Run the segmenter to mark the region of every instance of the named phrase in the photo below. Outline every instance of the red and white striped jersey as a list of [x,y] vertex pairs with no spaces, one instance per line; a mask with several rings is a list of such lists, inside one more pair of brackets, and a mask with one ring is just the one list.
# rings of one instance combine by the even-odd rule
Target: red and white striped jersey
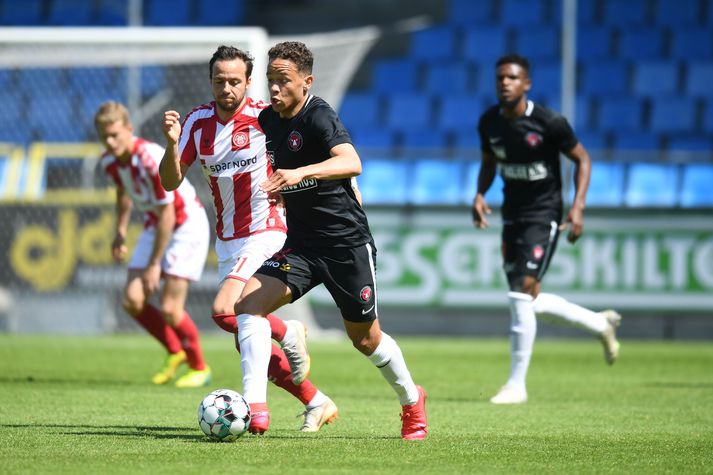
[[198,159],[211,190],[217,217],[216,232],[218,238],[225,241],[245,237],[268,230],[286,231],[284,210],[268,202],[266,193],[258,187],[272,174],[272,168],[267,158],[264,134],[258,123],[258,114],[269,105],[248,97],[244,105],[227,121],[221,121],[217,115],[214,101],[196,108],[184,119],[179,145],[180,161],[188,166]]
[[159,206],[173,203],[176,215],[176,228],[184,223],[192,213],[204,213],[194,188],[188,180],[184,180],[177,190],[170,192],[165,190],[161,183],[158,171],[159,164],[164,154],[164,148],[158,144],[136,137],[130,160],[126,163],[122,163],[118,158],[108,153],[103,154],[101,161],[102,168],[113,180],[132,200],[135,207],[139,210],[144,212],[144,228],[152,227],[157,222],[158,216],[156,212]]

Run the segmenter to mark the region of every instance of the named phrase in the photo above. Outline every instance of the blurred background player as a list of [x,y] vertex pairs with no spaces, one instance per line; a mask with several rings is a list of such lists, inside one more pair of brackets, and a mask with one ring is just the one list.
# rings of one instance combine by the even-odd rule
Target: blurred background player
[[[272,172],[265,150],[265,137],[257,121],[258,114],[268,105],[247,96],[254,60],[247,52],[229,46],[220,46],[209,62],[209,73],[214,101],[197,107],[187,116],[181,128],[177,111],[165,111],[163,129],[168,144],[160,167],[161,179],[166,189],[175,189],[181,185],[191,164],[198,160],[209,184],[217,217],[215,249],[218,257],[220,287],[212,306],[212,318],[224,330],[237,333],[236,319],[233,308],[247,281],[259,266],[283,246],[286,230],[283,207],[268,201],[268,195],[258,187]],[[272,344],[268,373],[270,380],[295,396],[305,405],[303,432],[314,432],[337,417],[337,408],[333,401],[315,387],[307,378],[310,366],[306,345],[306,331],[302,323],[294,320],[284,321],[270,313],[271,337],[282,344],[282,349]],[[241,349],[236,336],[236,348]]]
[[284,247],[261,266],[248,282],[236,306],[242,355],[244,396],[250,404],[253,417],[249,430],[254,433],[267,431],[269,423],[265,371],[269,361],[269,323],[264,317],[278,308],[302,297],[312,288],[323,283],[340,309],[346,331],[354,346],[376,366],[398,395],[402,408],[402,439],[423,439],[427,436],[426,392],[412,380],[397,341],[381,331],[377,315],[375,264],[376,252],[366,216],[358,201],[351,180],[361,172],[361,162],[348,133],[331,107],[323,100],[308,93],[312,83],[313,54],[302,42],[283,42],[269,49],[267,77],[272,106],[259,113],[259,124],[265,133],[267,152],[275,171],[260,186],[265,192],[281,195],[285,202],[288,230]]
[[[140,235],[128,265],[128,276],[123,299],[123,306],[130,315],[165,347],[168,353],[164,368],[152,377],[155,384],[164,384],[171,380],[181,364],[188,363],[189,371],[175,382],[177,387],[201,387],[211,381],[211,371],[203,359],[198,330],[185,308],[190,281],[197,281],[201,276],[207,255],[209,239],[209,225],[204,209],[198,200],[193,186],[187,181],[174,191],[168,192],[161,186],[157,168],[164,151],[161,146],[133,135],[133,129],[126,106],[110,101],[102,104],[95,115],[95,126],[100,139],[107,149],[101,161],[102,168],[117,185],[117,203],[116,236],[112,245],[112,255],[117,262],[122,262],[127,252],[125,240],[133,204],[144,213],[144,229]],[[164,282],[160,295],[160,309],[148,302],[151,295],[159,289],[161,278]]]
[[[568,241],[573,244],[582,234],[586,194],[590,178],[591,164],[589,156],[564,117],[527,99],[531,85],[528,60],[518,55],[506,55],[496,62],[496,93],[500,104],[490,108],[481,116],[478,127],[482,153],[482,165],[479,172],[476,196],[473,203],[473,219],[476,227],[482,229],[488,226],[486,217],[491,211],[483,197],[492,183],[499,164],[504,184],[502,247],[503,253],[503,267],[508,280],[511,321],[511,370],[507,382],[490,401],[495,404],[515,404],[528,401],[525,381],[536,334],[536,316],[555,318],[590,331],[601,339],[607,364],[613,364],[618,357],[619,347],[615,331],[622,317],[612,309],[597,313],[574,304],[554,294],[540,293],[541,282],[554,254],[560,232],[569,226]],[[575,165],[575,195],[572,205],[563,223],[560,153],[564,153]]]

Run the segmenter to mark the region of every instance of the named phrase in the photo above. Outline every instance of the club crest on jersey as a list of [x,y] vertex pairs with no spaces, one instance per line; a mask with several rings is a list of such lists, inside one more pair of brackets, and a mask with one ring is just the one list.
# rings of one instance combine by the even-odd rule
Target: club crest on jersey
[[233,151],[242,149],[249,146],[249,133],[243,130],[241,130],[234,133],[232,137],[232,149]]
[[542,246],[538,245],[537,245],[533,247],[533,256],[536,260],[540,260],[543,257],[544,253]]
[[527,143],[530,148],[536,148],[542,143],[543,139],[542,135],[539,134],[535,132],[528,132],[525,137],[525,139]]
[[293,130],[288,136],[287,140],[289,149],[295,152],[299,151],[302,147],[303,141],[302,135],[297,131]]
[[361,300],[365,302],[369,302],[371,300],[372,296],[372,291],[370,287],[366,286],[362,288],[360,292],[360,296]]

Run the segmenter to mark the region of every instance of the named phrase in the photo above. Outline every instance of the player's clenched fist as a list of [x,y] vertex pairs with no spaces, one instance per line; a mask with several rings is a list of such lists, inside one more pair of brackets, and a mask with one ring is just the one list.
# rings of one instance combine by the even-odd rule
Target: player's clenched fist
[[180,115],[177,111],[170,110],[165,112],[164,111],[163,131],[166,138],[169,143],[176,143],[179,141],[181,130],[180,119]]

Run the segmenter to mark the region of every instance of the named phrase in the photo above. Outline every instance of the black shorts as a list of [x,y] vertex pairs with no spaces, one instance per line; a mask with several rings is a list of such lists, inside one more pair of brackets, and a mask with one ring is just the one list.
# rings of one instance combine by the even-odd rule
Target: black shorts
[[376,263],[376,250],[372,242],[353,248],[330,248],[317,250],[300,247],[292,247],[288,240],[282,249],[260,267],[255,273],[278,278],[291,289],[293,301],[297,300],[314,287],[323,283],[339,308],[344,319],[353,322],[368,322],[377,319],[377,306],[375,273]]
[[502,235],[503,270],[511,283],[516,281],[523,276],[533,276],[540,282],[548,268],[555,251],[559,235],[558,223],[554,220],[548,223],[544,222],[509,223],[504,225]]

